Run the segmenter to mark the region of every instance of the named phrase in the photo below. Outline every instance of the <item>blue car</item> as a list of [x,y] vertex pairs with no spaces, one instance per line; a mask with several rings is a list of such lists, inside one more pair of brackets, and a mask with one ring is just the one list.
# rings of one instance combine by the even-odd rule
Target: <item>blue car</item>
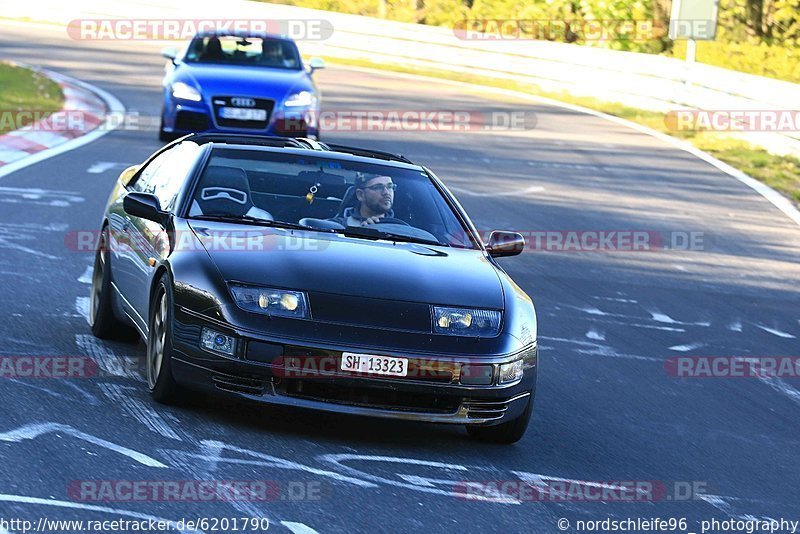
[[194,132],[242,133],[274,136],[319,138],[318,120],[320,107],[320,94],[312,77],[313,71],[325,67],[321,59],[311,59],[306,67],[293,40],[278,35],[242,33],[215,33],[198,33],[181,51],[171,47],[163,50],[162,55],[170,60],[163,83],[163,105],[159,135],[159,140],[166,141]]

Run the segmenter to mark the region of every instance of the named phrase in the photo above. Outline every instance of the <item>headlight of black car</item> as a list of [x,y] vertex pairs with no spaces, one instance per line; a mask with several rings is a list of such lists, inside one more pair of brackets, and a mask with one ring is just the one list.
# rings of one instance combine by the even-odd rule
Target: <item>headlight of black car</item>
[[498,335],[500,330],[502,315],[500,311],[494,310],[459,308],[433,306],[433,314],[434,332],[439,334],[474,337],[494,337]]
[[309,311],[308,300],[304,292],[236,284],[229,284],[234,300],[239,307],[247,311],[269,315],[305,319],[309,319]]

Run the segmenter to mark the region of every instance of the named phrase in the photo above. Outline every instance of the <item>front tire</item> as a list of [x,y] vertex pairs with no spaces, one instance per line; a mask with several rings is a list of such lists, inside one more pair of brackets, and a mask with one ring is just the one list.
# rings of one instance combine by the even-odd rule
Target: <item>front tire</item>
[[533,400],[530,396],[524,412],[517,418],[511,421],[492,426],[466,425],[467,432],[471,437],[481,441],[493,443],[506,444],[511,444],[520,440],[524,435],[527,429],[531,417],[533,405]]
[[171,281],[165,273],[159,280],[156,286],[151,304],[147,342],[147,356],[146,360],[148,385],[152,398],[157,402],[164,404],[175,404],[182,398],[181,389],[174,379],[172,371],[172,363],[173,305],[174,301]]

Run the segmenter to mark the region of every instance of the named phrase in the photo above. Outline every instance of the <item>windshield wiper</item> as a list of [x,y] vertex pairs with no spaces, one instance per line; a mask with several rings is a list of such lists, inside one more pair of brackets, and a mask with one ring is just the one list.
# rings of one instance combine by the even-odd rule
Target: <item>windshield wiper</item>
[[370,239],[383,239],[401,242],[417,243],[440,246],[450,246],[433,239],[429,239],[380,230],[375,228],[356,226],[346,226],[344,230],[337,231],[349,237],[358,237]]
[[312,227],[295,223],[280,221],[272,221],[246,215],[238,216],[210,215],[201,215],[192,217],[192,219],[235,223],[250,224],[279,228],[314,231],[330,233],[334,233],[336,230]]

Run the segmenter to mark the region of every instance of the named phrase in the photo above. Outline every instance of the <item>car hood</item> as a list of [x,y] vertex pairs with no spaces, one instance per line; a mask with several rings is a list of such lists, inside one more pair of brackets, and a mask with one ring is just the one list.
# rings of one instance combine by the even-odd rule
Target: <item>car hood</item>
[[407,243],[380,242],[317,232],[288,230],[203,221],[191,221],[190,225],[225,280],[279,288],[321,292],[352,296],[455,306],[503,309],[503,291],[497,270],[481,251]]
[[192,65],[184,63],[180,66],[175,79],[189,83],[198,88],[206,98],[213,96],[234,96],[238,95],[259,98],[269,98],[280,102],[289,94],[305,90],[314,90],[307,73],[302,70],[275,69],[264,67],[231,66],[215,65]]

